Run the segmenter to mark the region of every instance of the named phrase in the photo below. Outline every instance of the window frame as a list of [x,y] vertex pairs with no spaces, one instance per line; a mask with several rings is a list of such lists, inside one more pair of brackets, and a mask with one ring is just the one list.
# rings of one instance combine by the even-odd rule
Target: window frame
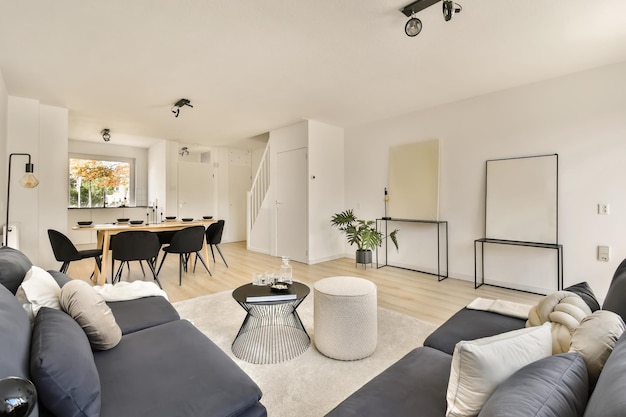
[[[109,155],[81,153],[69,152],[67,164],[68,172],[68,185],[67,198],[68,208],[79,208],[69,206],[70,198],[70,186],[69,188],[70,174],[69,169],[70,159],[77,159],[90,160],[114,162],[127,163],[129,164],[128,204],[126,205],[130,207],[135,206],[136,200],[136,158],[132,158]],[[105,208],[103,207],[80,207],[83,208]]]

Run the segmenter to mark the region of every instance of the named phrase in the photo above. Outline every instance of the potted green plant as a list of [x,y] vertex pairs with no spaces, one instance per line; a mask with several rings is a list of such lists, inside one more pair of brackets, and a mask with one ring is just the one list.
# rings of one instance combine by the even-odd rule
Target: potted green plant
[[[357,248],[356,253],[356,262],[363,264],[372,263],[372,249],[381,246],[382,242],[385,237],[382,233],[376,230],[375,221],[371,220],[361,220],[357,218],[352,209],[349,209],[342,212],[334,214],[331,220],[331,224],[336,227],[345,234],[350,245],[356,244]],[[398,230],[394,229],[388,236],[391,240],[398,251],[397,234]]]

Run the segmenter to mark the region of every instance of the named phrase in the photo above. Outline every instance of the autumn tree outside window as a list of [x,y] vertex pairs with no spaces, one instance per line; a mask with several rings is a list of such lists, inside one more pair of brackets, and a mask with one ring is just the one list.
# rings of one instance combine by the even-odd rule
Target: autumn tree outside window
[[109,207],[119,207],[134,204],[134,200],[131,190],[134,181],[132,173],[134,168],[133,160],[123,160],[123,158],[112,158],[93,156],[69,156],[69,207],[74,208]]

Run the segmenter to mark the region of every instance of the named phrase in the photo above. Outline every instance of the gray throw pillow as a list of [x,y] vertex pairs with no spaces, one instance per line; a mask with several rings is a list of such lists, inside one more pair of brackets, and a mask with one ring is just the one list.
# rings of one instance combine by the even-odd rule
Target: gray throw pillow
[[69,276],[64,273],[58,271],[52,270],[50,270],[46,271],[54,278],[58,285],[62,288],[64,285],[72,280]]
[[579,417],[583,415],[588,399],[589,386],[586,366],[582,356],[576,353],[567,353],[550,356],[532,363],[519,370],[499,386],[489,398],[477,417]]
[[86,336],[81,327],[65,312],[45,307],[41,307],[35,319],[32,336],[30,364],[31,377],[37,389],[39,398],[44,407],[57,416],[72,416],[99,417],[101,403],[100,380],[93,358],[93,354]]
[[587,282],[582,282],[566,288],[562,291],[566,291],[574,293],[580,296],[590,308],[592,313],[600,309],[600,306],[595,295]]
[[28,257],[18,250],[6,246],[4,247],[0,247],[0,284],[2,284],[14,294],[15,294],[18,288],[21,284],[26,274],[31,268],[32,264]]

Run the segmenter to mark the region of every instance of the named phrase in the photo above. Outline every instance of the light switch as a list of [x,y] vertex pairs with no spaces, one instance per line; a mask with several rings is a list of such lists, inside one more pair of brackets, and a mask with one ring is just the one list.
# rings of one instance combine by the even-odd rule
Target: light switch
[[604,262],[609,262],[609,246],[598,246],[598,260]]

